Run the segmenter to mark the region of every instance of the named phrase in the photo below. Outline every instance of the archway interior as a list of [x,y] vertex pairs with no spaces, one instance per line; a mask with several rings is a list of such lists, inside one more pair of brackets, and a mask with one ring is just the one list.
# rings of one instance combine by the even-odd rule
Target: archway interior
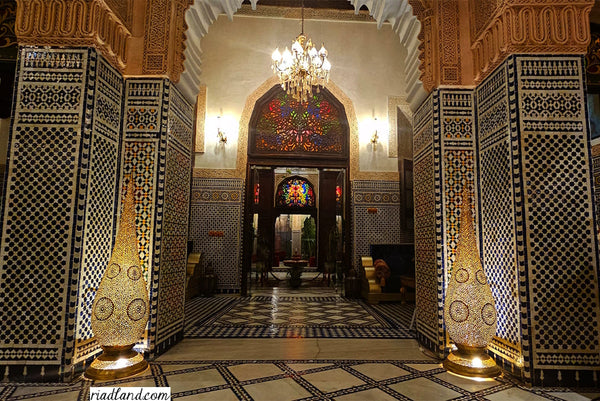
[[[322,169],[314,167],[284,167],[251,165],[249,169],[251,178],[252,198],[250,214],[251,220],[247,238],[252,243],[249,248],[250,266],[246,279],[250,291],[272,287],[295,288],[332,287],[340,291],[343,280],[345,254],[349,247],[345,242],[346,216],[344,205],[345,183],[346,169]],[[295,282],[293,272],[296,268],[298,275]]]
[[257,101],[249,125],[247,191],[244,243],[248,244],[243,261],[246,288],[252,290],[252,286],[296,286],[290,279],[290,268],[301,265],[305,277],[312,279],[305,286],[339,285],[350,254],[348,225],[345,221],[348,215],[346,202],[349,129],[344,106],[326,89],[315,91],[307,102],[298,102],[276,85]]

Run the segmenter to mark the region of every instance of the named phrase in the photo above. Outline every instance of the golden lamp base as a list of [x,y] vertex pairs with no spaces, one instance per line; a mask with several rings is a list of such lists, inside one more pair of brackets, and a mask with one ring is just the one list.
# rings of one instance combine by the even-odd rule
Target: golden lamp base
[[468,377],[477,378],[492,378],[502,375],[502,370],[493,359],[485,351],[486,347],[470,347],[461,345],[457,345],[457,350],[451,352],[443,362],[443,367],[449,372]]
[[141,354],[132,349],[134,344],[126,346],[102,346],[103,353],[92,362],[85,373],[85,378],[96,380],[114,380],[132,376],[147,369],[148,363]]

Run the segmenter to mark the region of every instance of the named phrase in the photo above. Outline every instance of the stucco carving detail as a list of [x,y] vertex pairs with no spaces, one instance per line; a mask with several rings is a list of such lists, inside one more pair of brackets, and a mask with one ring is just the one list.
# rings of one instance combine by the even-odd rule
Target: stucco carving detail
[[206,119],[207,99],[207,89],[206,85],[200,85],[196,103],[196,115],[195,138],[195,146],[194,151],[197,153],[203,153],[205,150],[205,123]]
[[103,0],[111,9],[121,20],[131,32],[132,28],[134,13],[133,8],[134,4],[134,0]]
[[17,0],[17,14],[15,32],[21,45],[54,46],[87,46],[94,47],[119,70],[124,71],[127,61],[127,53],[128,41],[131,36],[130,32],[121,21],[102,0]]
[[594,4],[594,0],[564,0],[551,3],[537,0],[511,1],[498,8],[495,15],[490,21],[486,28],[473,42],[472,46],[474,61],[475,81],[479,82],[483,79],[510,54],[516,53],[573,54],[585,54],[590,39],[589,18],[589,13]]
[[414,14],[421,24],[421,30],[418,37],[421,42],[419,46],[420,76],[424,89],[429,92],[441,85],[467,85],[472,84],[470,71],[471,55],[467,45],[461,39],[464,34],[469,35],[468,29],[462,26],[464,20],[461,13],[465,13],[461,8],[465,0],[449,0],[434,2],[423,0],[408,0],[413,9]]
[[183,70],[184,54],[186,38],[186,32],[188,28],[185,18],[185,13],[194,0],[152,0],[147,2],[146,13],[145,34],[142,73],[147,74],[167,75],[173,82],[177,83]]

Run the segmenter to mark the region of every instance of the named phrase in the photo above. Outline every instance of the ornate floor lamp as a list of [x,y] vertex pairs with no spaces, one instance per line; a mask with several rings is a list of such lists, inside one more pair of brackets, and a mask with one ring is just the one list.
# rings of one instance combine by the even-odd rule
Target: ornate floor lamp
[[143,277],[138,250],[135,217],[133,178],[130,177],[114,248],[106,270],[97,291],[92,308],[91,325],[96,339],[103,349],[103,353],[93,361],[85,373],[86,377],[97,380],[113,380],[136,374],[146,369],[148,364],[141,354],[133,350],[133,347],[143,334],[148,320],[149,309],[147,285]]
[[470,377],[489,378],[499,376],[502,372],[493,359],[485,351],[496,331],[497,325],[495,304],[480,258],[475,237],[469,192],[465,184],[463,188],[460,221],[460,231],[455,261],[452,267],[451,277],[447,288],[444,309],[444,315],[446,328],[457,349],[451,352],[443,363],[444,368],[450,372]]

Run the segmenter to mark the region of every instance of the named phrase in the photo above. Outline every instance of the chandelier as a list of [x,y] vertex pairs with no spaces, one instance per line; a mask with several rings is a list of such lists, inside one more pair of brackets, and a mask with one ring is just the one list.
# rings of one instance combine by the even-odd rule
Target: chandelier
[[312,93],[312,87],[316,85],[317,93],[319,92],[319,87],[324,85],[328,82],[331,65],[327,58],[328,53],[322,44],[320,51],[317,51],[311,40],[304,35],[304,1],[302,1],[302,12],[301,16],[302,24],[302,29],[300,34],[292,44],[291,51],[286,47],[283,53],[280,53],[278,48],[272,53],[272,68],[274,72],[278,77],[284,90],[296,100],[300,102],[306,102]]

